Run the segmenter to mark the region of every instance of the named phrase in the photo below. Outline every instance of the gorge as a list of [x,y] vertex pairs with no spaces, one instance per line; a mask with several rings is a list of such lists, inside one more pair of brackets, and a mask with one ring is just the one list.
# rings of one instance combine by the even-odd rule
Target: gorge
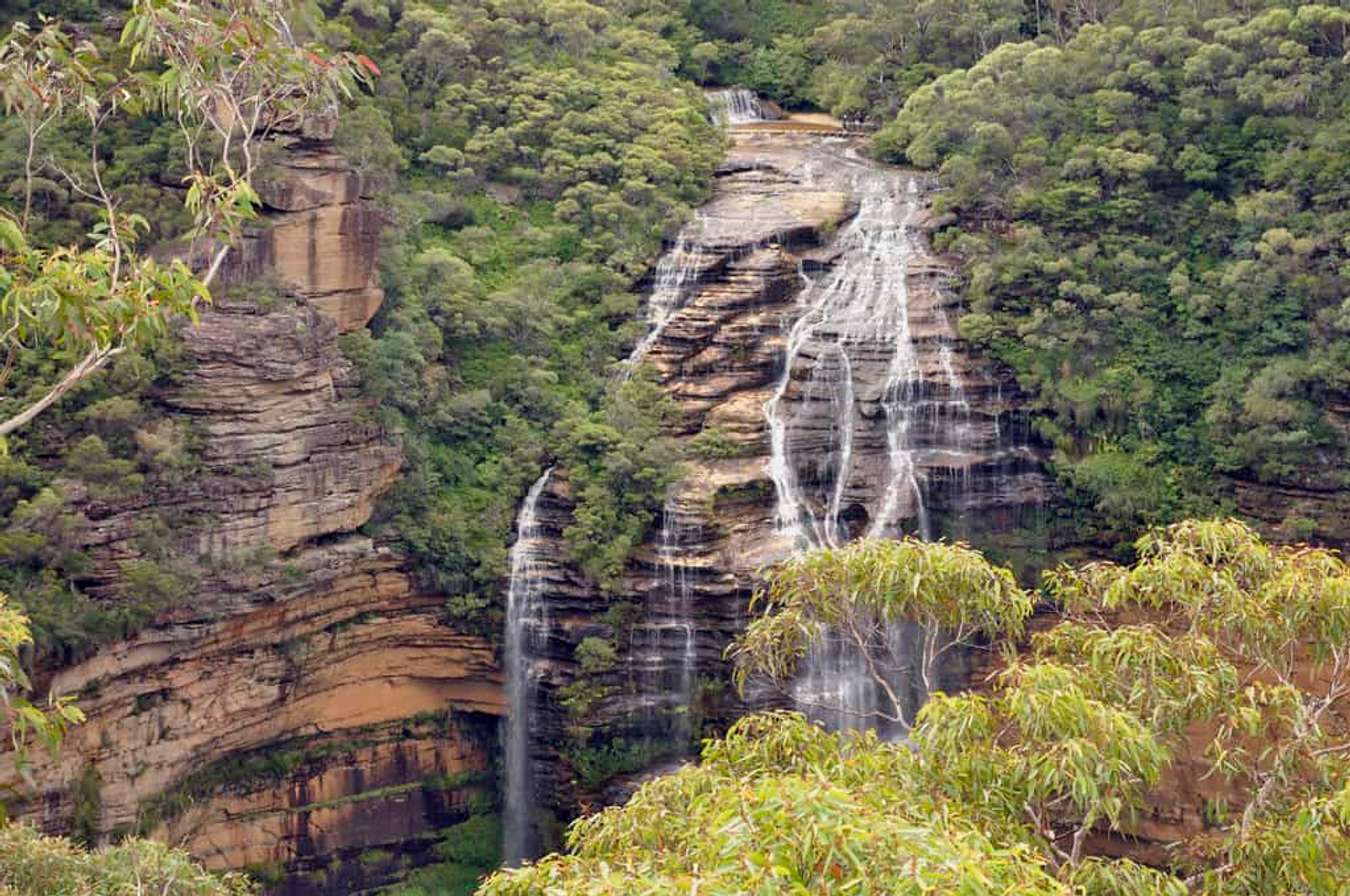
[[1350,879],[1350,574],[1350,364],[1347,10],[1286,0],[1054,4],[822,0],[202,0],[20,0],[0,12],[0,308],[0,861],[0,895],[74,891],[183,896],[515,896],[562,892],[1023,892],[1037,896],[1340,893]]

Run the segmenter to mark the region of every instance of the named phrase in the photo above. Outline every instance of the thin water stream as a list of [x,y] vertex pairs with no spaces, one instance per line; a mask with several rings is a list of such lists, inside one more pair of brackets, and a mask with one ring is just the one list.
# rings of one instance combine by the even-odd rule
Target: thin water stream
[[531,675],[531,662],[548,637],[548,606],[543,597],[538,570],[543,557],[540,549],[542,533],[538,518],[538,504],[553,472],[550,467],[530,488],[517,516],[515,541],[510,556],[511,565],[507,604],[505,640],[505,658],[509,713],[506,720],[505,793],[503,812],[503,857],[507,866],[514,867],[535,854],[532,818],[535,802],[530,753],[531,747],[530,721],[535,700],[535,684]]

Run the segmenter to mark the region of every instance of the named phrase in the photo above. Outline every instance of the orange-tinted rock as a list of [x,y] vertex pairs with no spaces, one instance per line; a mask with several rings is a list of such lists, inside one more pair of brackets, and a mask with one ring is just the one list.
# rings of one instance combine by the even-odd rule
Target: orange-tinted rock
[[[193,468],[176,479],[151,478],[139,494],[93,501],[76,486],[68,491],[87,521],[78,536],[94,564],[83,587],[99,601],[116,602],[125,586],[125,561],[144,558],[146,523],[162,520],[169,559],[192,571],[188,592],[133,637],[101,647],[73,664],[42,671],[41,684],[78,696],[88,721],[72,730],[58,758],[37,757],[37,792],[20,814],[54,833],[70,826],[74,783],[92,772],[99,780],[95,828],[102,837],[141,829],[186,846],[214,868],[264,865],[289,871],[287,890],[307,893],[317,872],[336,874],[329,892],[376,885],[407,868],[362,865],[356,853],[373,848],[407,853],[410,862],[431,861],[435,831],[467,818],[469,800],[489,777],[503,690],[491,643],[444,624],[444,597],[416,585],[401,555],[357,532],[399,474],[402,450],[373,420],[372,404],[358,393],[355,371],[338,350],[338,334],[363,326],[380,303],[374,259],[380,221],[361,199],[359,179],[340,157],[319,145],[284,152],[258,189],[268,206],[265,221],[227,262],[218,301],[182,332],[186,368],[154,398],[164,417],[190,435]],[[286,287],[281,298],[252,295],[256,278]]]

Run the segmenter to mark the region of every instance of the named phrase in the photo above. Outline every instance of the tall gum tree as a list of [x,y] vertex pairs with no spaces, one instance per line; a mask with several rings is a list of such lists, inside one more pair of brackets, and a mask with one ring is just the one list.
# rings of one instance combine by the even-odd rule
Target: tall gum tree
[[[907,744],[881,742],[873,733],[829,733],[793,713],[754,714],[705,747],[701,763],[645,784],[630,801],[575,822],[567,837],[568,852],[492,877],[480,892],[488,894],[761,892],[828,893],[1210,894],[1343,893],[1350,881],[1350,569],[1336,553],[1308,546],[1270,546],[1240,521],[1182,522],[1139,539],[1137,564],[1064,567],[1046,575],[1036,625],[1028,625],[1034,602],[1010,577],[964,546],[865,543],[795,559],[769,577],[758,617],[731,649],[743,674],[789,678],[819,627],[880,618],[924,619],[944,632],[932,644],[970,643],[1001,652],[992,677],[972,692],[934,695],[917,716]],[[1121,859],[1159,801],[1175,797],[1183,774],[1205,781],[1206,805],[1183,807],[1206,820],[1202,830],[1179,829],[1169,849]]]

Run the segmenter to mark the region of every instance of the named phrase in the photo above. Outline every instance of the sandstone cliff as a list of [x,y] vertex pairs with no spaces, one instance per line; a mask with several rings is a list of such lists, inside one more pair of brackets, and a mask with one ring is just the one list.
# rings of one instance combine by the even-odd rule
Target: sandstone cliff
[[[358,175],[322,141],[299,141],[282,152],[258,190],[267,204],[264,222],[228,260],[217,302],[181,334],[188,367],[157,399],[164,416],[193,433],[194,470],[182,481],[114,500],[77,499],[87,523],[78,536],[95,563],[85,587],[103,601],[117,601],[126,564],[146,552],[145,520],[165,520],[160,547],[190,570],[190,591],[137,635],[46,676],[57,692],[76,693],[89,720],[72,733],[59,758],[38,768],[39,793],[23,813],[49,831],[66,831],[78,806],[94,839],[135,830],[183,843],[212,868],[254,868],[278,890],[296,893],[344,893],[388,880],[425,857],[437,830],[466,818],[472,796],[490,785],[501,685],[490,644],[442,625],[442,598],[417,587],[400,556],[357,532],[401,468],[400,450],[378,427],[337,344],[338,335],[364,326],[382,301],[374,267],[381,220],[363,199]],[[371,861],[372,850],[397,850],[402,861]]]

